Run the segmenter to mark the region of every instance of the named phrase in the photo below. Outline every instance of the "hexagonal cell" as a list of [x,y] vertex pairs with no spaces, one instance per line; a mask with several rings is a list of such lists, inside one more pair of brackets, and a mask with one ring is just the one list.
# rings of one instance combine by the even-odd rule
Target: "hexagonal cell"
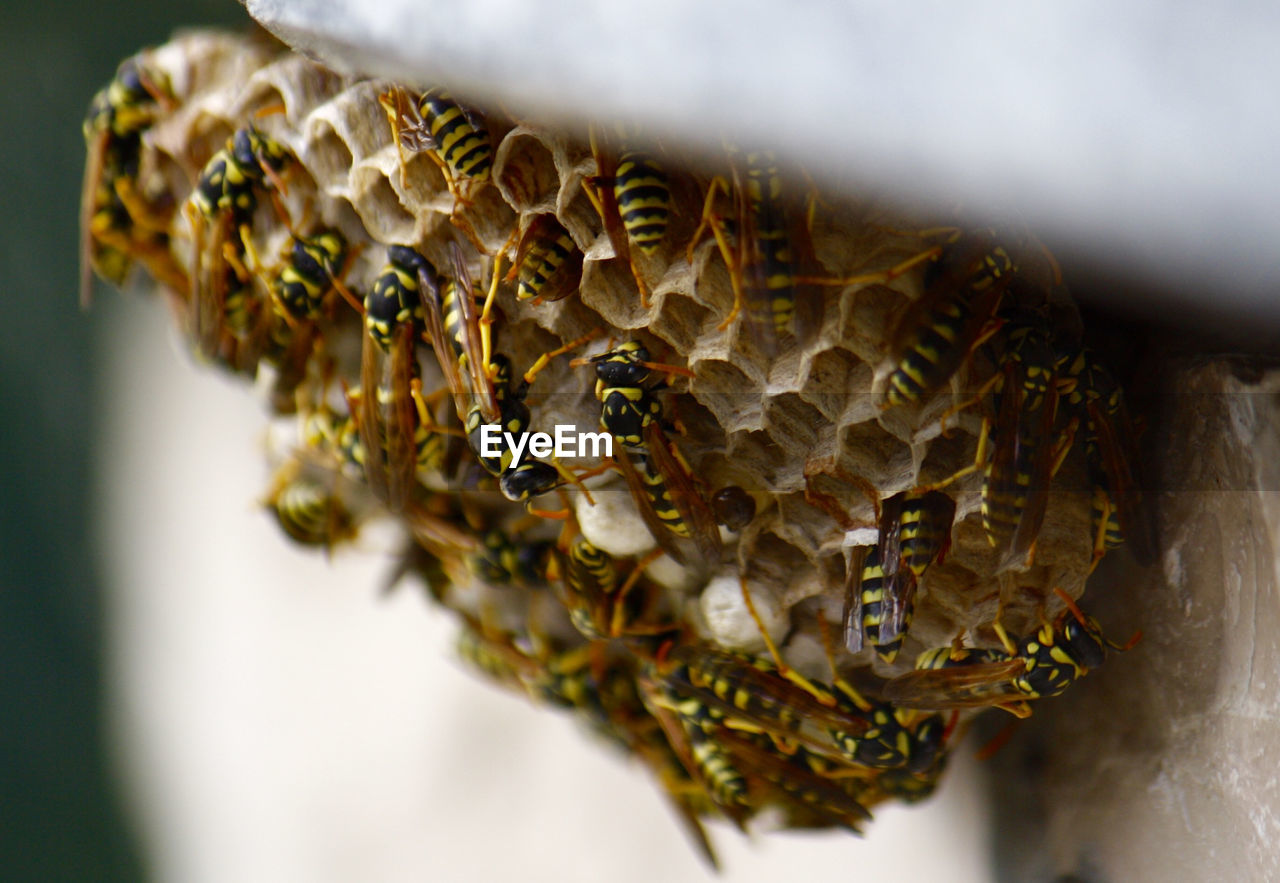
[[783,605],[790,606],[801,600],[821,593],[828,588],[825,584],[825,571],[820,572],[807,555],[773,529],[767,529],[742,540],[741,553],[748,566],[747,576],[753,585],[770,585],[775,587],[774,595]]
[[353,162],[360,162],[392,146],[390,128],[377,103],[378,85],[368,82],[360,82],[346,89],[314,109],[300,128],[307,140],[311,140],[322,126],[327,126],[335,132],[353,156]]
[[763,410],[759,388],[737,367],[727,362],[716,360],[704,360],[693,366],[697,375],[689,388],[692,395],[712,412],[727,432],[758,429],[762,426]]
[[556,215],[584,251],[593,245],[602,231],[602,222],[582,185],[582,179],[574,172],[570,172],[557,197]]
[[743,485],[746,490],[774,492],[780,484],[779,475],[788,475],[795,470],[788,453],[775,444],[768,434],[760,430],[733,432],[727,436],[726,457],[737,462],[743,470],[750,474],[751,480]]
[[308,145],[305,159],[320,188],[331,195],[346,195],[349,191],[349,181],[354,158],[349,148],[330,124],[325,121],[318,121]]
[[595,310],[608,323],[620,329],[630,330],[643,328],[648,325],[649,311],[643,309],[634,279],[625,265],[618,261],[598,261],[588,260],[584,262],[582,285],[579,293],[583,303]]
[[[314,105],[291,102],[282,92],[274,79],[259,72],[239,93],[227,112],[228,118],[251,120],[256,124],[260,124],[279,110],[287,116],[293,111],[290,122],[294,119],[304,117]],[[264,70],[271,71],[270,67]]]
[[237,104],[232,106],[231,115],[235,117],[250,116],[256,109],[282,106],[290,128],[299,129],[302,121],[315,107],[331,98],[342,87],[342,76],[300,55],[290,54],[261,69],[248,80]]
[[472,188],[465,193],[465,200],[455,204],[451,201],[447,211],[451,213],[450,222],[469,240],[478,239],[485,253],[495,254],[508,239],[516,225],[516,214],[505,202],[495,186],[486,185]]
[[413,243],[416,239],[416,219],[403,208],[390,182],[385,175],[375,169],[359,168],[352,172],[352,205],[373,238],[383,243]]
[[869,285],[843,296],[840,301],[840,320],[835,336],[841,345],[869,364],[877,366],[890,355],[890,344],[899,319],[910,302],[897,289],[882,285]]
[[792,450],[809,451],[818,446],[818,438],[825,428],[829,432],[830,425],[815,408],[803,401],[797,394],[787,393],[765,399],[764,427],[777,443]]
[[816,558],[820,555],[840,549],[843,541],[844,531],[837,519],[807,500],[803,491],[779,495],[776,499],[778,505],[779,523],[775,530],[782,534],[791,544],[802,550],[810,558]]
[[656,313],[649,323],[649,331],[667,341],[677,352],[690,353],[699,334],[710,317],[709,311],[687,297],[672,292],[661,295],[655,300]]
[[680,448],[692,459],[701,459],[709,455],[721,456],[724,451],[726,436],[715,416],[692,396],[678,393],[658,394],[664,405],[665,418],[678,424],[681,429],[678,434],[681,441]]
[[827,349],[816,354],[810,361],[800,396],[804,401],[817,409],[825,419],[835,422],[847,422],[847,415],[851,409],[850,398],[869,396],[872,374],[871,367],[842,349]]
[[534,130],[518,125],[501,142],[494,157],[493,178],[505,200],[519,212],[554,212],[561,184],[552,152],[543,142],[542,137]]
[[705,245],[695,251],[694,260],[691,266],[691,271],[694,282],[690,287],[690,295],[724,321],[730,314],[734,305],[734,298],[731,277],[713,241],[709,248]]
[[399,152],[391,146],[390,151],[396,158],[391,169],[381,169],[388,177],[399,201],[414,212],[425,211],[448,212],[452,210],[453,198],[449,191],[443,170],[428,151],[407,151]]
[[848,472],[860,476],[882,489],[891,493],[910,485],[913,471],[912,450],[873,421],[841,426],[837,434],[837,443],[840,454],[838,464]]

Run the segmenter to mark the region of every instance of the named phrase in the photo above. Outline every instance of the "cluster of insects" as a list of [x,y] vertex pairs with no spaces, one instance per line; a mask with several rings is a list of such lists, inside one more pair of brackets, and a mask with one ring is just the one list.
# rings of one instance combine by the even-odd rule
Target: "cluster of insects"
[[[727,147],[721,169],[703,173],[629,128],[557,133],[471,108],[444,91],[337,76],[300,57],[268,52],[258,70],[231,84],[185,75],[179,92],[165,58],[236,50],[236,38],[189,35],[185,44],[129,58],[89,108],[83,230],[86,299],[91,271],[119,285],[136,265],[162,286],[197,357],[239,375],[270,377],[270,408],[299,426],[264,504],[293,541],[326,550],[359,544],[363,525],[378,517],[398,520],[406,536],[399,576],[417,577],[461,623],[460,655],[494,681],[574,714],[647,767],[709,861],[715,857],[700,820],[717,814],[741,826],[768,807],[792,826],[862,829],[876,804],[931,794],[972,709],[996,707],[1022,717],[1120,649],[1075,602],[1101,555],[1124,541],[1141,562],[1156,550],[1136,454],[1139,430],[1116,379],[1082,341],[1055,262],[1023,237],[961,225],[905,230],[874,209],[838,208],[770,153]],[[594,443],[572,460],[539,449],[535,434],[555,424],[587,429]],[[806,638],[821,642],[821,662],[797,658]]]

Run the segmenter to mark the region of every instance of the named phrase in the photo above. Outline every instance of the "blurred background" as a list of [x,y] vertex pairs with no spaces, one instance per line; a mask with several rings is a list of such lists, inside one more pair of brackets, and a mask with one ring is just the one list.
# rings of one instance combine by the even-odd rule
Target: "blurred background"
[[125,815],[117,772],[109,761],[104,722],[105,574],[92,546],[94,475],[91,458],[103,416],[120,407],[99,370],[109,327],[120,306],[116,295],[102,297],[94,314],[84,315],[76,304],[78,210],[84,154],[80,125],[92,94],[110,79],[119,61],[144,44],[165,39],[177,24],[242,20],[242,10],[222,0],[146,1],[124,5],[57,0],[39,4],[7,4],[0,16],[0,62],[6,87],[0,100],[10,131],[1,144],[0,204],[5,206],[2,258],[7,294],[1,301],[0,394],[3,505],[0,514],[0,700],[5,719],[0,726],[0,866],[11,880],[143,880],[150,864],[139,844],[137,826]]

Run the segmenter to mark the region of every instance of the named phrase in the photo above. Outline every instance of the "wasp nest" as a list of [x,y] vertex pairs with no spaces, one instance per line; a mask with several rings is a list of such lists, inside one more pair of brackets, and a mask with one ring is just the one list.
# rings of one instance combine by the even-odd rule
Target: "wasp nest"
[[[963,231],[950,219],[905,219],[873,203],[826,198],[765,154],[728,151],[721,169],[690,170],[676,152],[613,131],[564,131],[464,108],[442,92],[338,75],[271,42],[196,32],[127,61],[85,122],[92,163],[85,194],[86,259],[116,283],[137,263],[159,281],[200,358],[260,381],[276,415],[296,415],[296,430],[270,498],[283,529],[303,544],[334,546],[377,517],[399,518],[411,540],[403,564],[464,622],[463,653],[496,679],[578,712],[651,767],[689,820],[717,811],[741,822],[768,804],[794,826],[860,825],[875,802],[927,795],[940,773],[960,709],[997,704],[1019,714],[1102,660],[1102,635],[1073,605],[1097,556],[1137,523],[1127,422],[1119,389],[1078,343],[1079,321],[1050,258],[1026,234]],[[510,454],[553,426],[604,435],[613,454],[554,458],[534,447]],[[511,433],[488,451],[484,426]]]

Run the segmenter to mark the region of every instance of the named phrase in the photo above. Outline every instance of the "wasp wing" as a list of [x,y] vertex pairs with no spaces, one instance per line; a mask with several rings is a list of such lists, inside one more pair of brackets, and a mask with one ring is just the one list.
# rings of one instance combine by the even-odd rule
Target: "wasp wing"
[[884,687],[884,697],[894,704],[903,707],[937,710],[942,709],[995,706],[1026,697],[1013,685],[1013,679],[1025,672],[1025,662],[1019,658],[1002,661],[931,669],[917,669],[890,680]]

